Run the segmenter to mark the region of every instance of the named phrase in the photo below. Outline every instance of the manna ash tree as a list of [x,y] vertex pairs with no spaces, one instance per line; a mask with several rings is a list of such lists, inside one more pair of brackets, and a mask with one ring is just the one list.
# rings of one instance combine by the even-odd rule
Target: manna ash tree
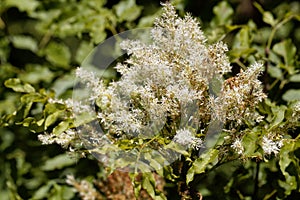
[[[289,5],[283,3],[271,11],[265,11],[257,1],[253,5],[261,15],[265,26],[261,28],[251,20],[246,25],[237,25],[232,22],[233,8],[225,1],[221,1],[214,8],[215,17],[201,29],[198,20],[187,13],[183,18],[177,15],[175,7],[168,3],[162,5],[162,14],[155,19],[151,34],[152,43],[148,44],[135,40],[127,40],[121,43],[121,47],[127,52],[127,57],[115,65],[117,77],[98,77],[95,72],[87,70],[84,66],[77,68],[73,78],[77,77],[83,87],[89,88],[88,98],[78,101],[67,94],[59,96],[47,88],[39,88],[25,80],[14,78],[5,80],[4,85],[12,90],[21,103],[14,112],[3,114],[2,127],[23,126],[36,133],[38,139],[44,144],[59,144],[76,158],[99,160],[99,173],[89,177],[75,178],[70,170],[65,172],[66,183],[56,183],[46,187],[41,187],[35,195],[43,198],[42,189],[47,192],[53,186],[70,185],[63,188],[69,191],[71,185],[82,199],[251,199],[274,199],[297,198],[300,192],[299,139],[300,112],[299,89],[299,64],[296,37],[283,40],[284,30],[292,33],[292,28],[285,30],[287,25],[291,27],[299,22],[299,3],[295,2],[293,10]],[[51,162],[56,167],[65,162],[65,157],[57,158]],[[290,12],[285,13],[281,12],[282,8]],[[58,60],[49,58],[50,63]]]

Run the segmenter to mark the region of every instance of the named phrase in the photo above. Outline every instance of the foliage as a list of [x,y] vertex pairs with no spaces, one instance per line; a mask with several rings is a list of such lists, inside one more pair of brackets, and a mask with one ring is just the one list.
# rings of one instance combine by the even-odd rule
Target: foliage
[[[30,132],[39,133],[54,126],[58,119],[65,116],[64,108],[60,107],[47,107],[43,115],[44,103],[51,97],[70,97],[73,80],[74,69],[79,65],[95,45],[111,35],[138,25],[142,27],[151,24],[151,15],[155,16],[158,8],[153,6],[149,9],[136,4],[135,1],[125,1],[112,3],[99,0],[86,1],[66,0],[49,0],[45,1],[29,0],[23,1],[5,0],[0,2],[0,79],[1,85],[0,89],[1,141],[0,195],[2,199],[70,199],[75,198],[75,193],[70,186],[65,183],[66,175],[71,174],[84,178],[97,177],[97,173],[102,174],[102,168],[96,161],[89,159],[82,159],[77,155],[71,159],[59,146],[53,144],[47,147],[38,142],[37,135]],[[146,18],[140,17],[143,11],[148,14],[143,14]],[[44,123],[43,117],[47,118]],[[64,127],[62,123],[60,130]]]
[[[182,155],[174,163],[163,167],[156,163],[157,158],[145,155],[155,170],[151,173],[122,173],[116,170],[119,165],[106,169],[90,155],[91,151],[82,145],[82,139],[71,131],[77,126],[86,123],[86,121],[75,122],[72,117],[73,112],[66,99],[70,98],[74,83],[75,67],[79,65],[95,45],[112,35],[131,28],[151,25],[160,12],[156,2],[148,5],[139,5],[133,0],[126,0],[114,3],[103,1],[49,0],[45,1],[29,0],[23,1],[5,0],[0,3],[0,47],[0,61],[1,99],[0,104],[1,122],[1,164],[0,195],[2,199],[74,199],[79,196],[91,199],[127,199],[137,197],[144,199],[198,199],[202,196],[206,199],[296,199],[300,192],[299,140],[300,94],[299,56],[300,40],[299,36],[300,3],[288,1],[269,6],[255,2],[251,7],[260,18],[239,23],[239,17],[235,14],[242,6],[230,1],[219,1],[212,9],[213,17],[203,22],[203,30],[208,39],[208,43],[223,41],[229,45],[228,55],[233,67],[230,73],[224,74],[223,88],[227,93],[243,82],[243,73],[247,75],[252,70],[248,66],[259,60],[263,62],[264,71],[260,78],[268,98],[255,105],[251,111],[265,117],[257,121],[247,118],[241,123],[236,118],[230,118],[219,131],[220,137],[216,144],[198,156],[198,149],[182,150],[179,146],[172,147]],[[147,141],[135,141],[131,138],[126,138],[118,145],[130,149],[137,142],[139,146],[144,146]],[[41,146],[37,134],[45,144],[56,143],[71,151],[68,156],[58,145]],[[245,93],[252,98],[259,87],[253,87]],[[185,4],[174,1],[182,14]],[[108,73],[104,78],[109,80],[115,77],[115,73]],[[129,164],[120,158],[119,163],[123,167]],[[206,136],[202,132],[195,135],[202,139]],[[68,174],[73,174],[83,180],[79,181]],[[122,179],[125,185],[117,185]],[[249,104],[243,104],[245,110]],[[79,191],[76,194],[72,187]],[[187,9],[190,1],[186,1]],[[156,140],[164,143],[169,141]],[[87,167],[92,172],[86,172]],[[70,155],[76,158],[69,159]],[[124,195],[120,190],[126,191]],[[85,121],[87,116],[82,116]],[[82,158],[86,156],[91,159]]]

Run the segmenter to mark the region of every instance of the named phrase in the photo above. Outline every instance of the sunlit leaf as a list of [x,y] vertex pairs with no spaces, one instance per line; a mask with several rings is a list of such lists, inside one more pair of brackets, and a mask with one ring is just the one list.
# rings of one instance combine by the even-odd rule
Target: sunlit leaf
[[272,26],[274,26],[276,23],[276,21],[273,16],[271,12],[265,11],[263,14],[263,21],[268,24]]
[[143,175],[142,186],[148,193],[152,198],[155,197],[155,180],[152,173],[144,173]]
[[274,116],[270,125],[271,128],[277,126],[283,122],[285,115],[286,110],[286,106],[280,105],[282,106],[277,107],[273,107],[271,108],[273,115]]
[[69,129],[69,127],[70,123],[67,121],[63,121],[61,122],[53,129],[52,133],[56,135],[60,134],[68,129]]
[[45,163],[41,166],[42,169],[46,171],[50,171],[58,169],[61,169],[65,167],[70,166],[76,163],[77,161],[76,159],[72,158],[70,158],[70,156],[66,154],[63,154],[56,156],[52,158],[47,159]]
[[288,79],[292,82],[300,82],[300,74],[296,74],[294,75],[293,75]]
[[13,45],[17,48],[22,49],[31,50],[32,52],[36,52],[38,49],[38,45],[36,40],[29,36],[19,35],[18,36],[14,36],[11,38],[12,40]]
[[44,128],[46,129],[51,125],[54,123],[64,115],[64,111],[62,110],[58,110],[58,111],[53,113],[53,114],[48,115],[45,121]]
[[218,26],[222,25],[226,25],[231,24],[231,18],[234,12],[232,8],[229,4],[229,3],[225,1],[221,1],[220,3],[216,5],[213,9],[214,15],[215,13],[215,20],[212,22],[216,23],[213,25],[218,25]]
[[55,65],[61,66],[64,67],[68,67],[71,56],[71,54],[69,48],[64,44],[62,43],[52,42],[46,47],[45,52],[45,53],[47,60]]
[[50,199],[57,200],[62,200],[60,199],[68,200],[73,198],[75,194],[75,192],[73,188],[67,186],[56,184],[52,185],[54,186],[51,190],[51,192]]
[[207,167],[211,164],[217,159],[218,153],[219,151],[215,149],[210,149],[199,157],[199,158],[194,161],[191,167],[188,171],[186,179],[187,184],[193,180],[195,174],[199,174],[204,173]]
[[269,73],[271,77],[276,78],[282,80],[284,78],[283,75],[283,74],[280,68],[272,66],[269,66],[268,69],[268,73]]
[[75,82],[75,74],[73,73],[69,73],[71,74],[66,74],[62,76],[55,80],[55,81],[52,86],[52,88],[55,92],[55,95],[58,97],[63,94],[63,93],[67,91],[67,89],[72,88],[74,86]]
[[6,4],[6,6],[13,6],[17,7],[20,11],[25,11],[29,12],[33,11],[38,7],[39,3],[38,1],[34,0],[18,1],[20,0],[4,0]]
[[6,81],[5,82],[5,86],[12,89],[17,92],[30,93],[35,92],[35,91],[34,87],[27,83],[22,83],[20,79],[19,79],[14,78],[10,79]]
[[[278,180],[280,186],[284,188],[285,189],[285,193],[286,195],[290,195],[292,190],[298,189],[297,188],[297,184],[296,177],[293,176],[289,174],[286,170],[290,164],[295,163],[295,156],[293,152],[299,148],[300,148],[300,142],[295,140],[291,140],[293,141],[288,141],[284,142],[284,146],[282,148],[279,156],[280,156],[279,164],[281,172],[285,177],[286,181]],[[296,167],[299,168],[299,163],[298,163]],[[298,168],[298,172],[299,174],[299,170]]]
[[284,93],[282,97],[284,99],[282,100],[289,101],[300,100],[300,89],[290,89]]
[[52,80],[55,76],[53,72],[49,70],[49,68],[45,66],[35,65],[29,65],[28,64],[26,73],[20,73],[18,77],[19,77],[19,79],[23,81],[31,84],[35,84],[40,82],[43,81],[47,82],[51,82]]
[[252,130],[252,131],[246,133],[243,138],[242,141],[244,149],[243,156],[248,157],[258,156],[257,154],[255,155],[257,148],[258,148],[257,143],[258,137],[259,135],[257,131]]
[[120,21],[124,21],[124,20],[128,21],[132,21],[134,20],[140,15],[142,8],[141,6],[136,5],[135,0],[123,0],[125,1],[121,1],[116,5],[114,7],[116,13],[119,18]]
[[284,61],[286,65],[292,65],[294,61],[296,53],[296,48],[294,44],[293,44],[291,39],[286,39],[288,40],[283,40],[283,41],[278,43],[274,45],[273,49],[275,53],[276,53],[284,58]]
[[42,186],[37,190],[35,192],[32,197],[32,199],[36,199],[37,200],[46,198],[49,194],[49,192],[51,188],[55,182],[53,181],[49,181],[48,183]]

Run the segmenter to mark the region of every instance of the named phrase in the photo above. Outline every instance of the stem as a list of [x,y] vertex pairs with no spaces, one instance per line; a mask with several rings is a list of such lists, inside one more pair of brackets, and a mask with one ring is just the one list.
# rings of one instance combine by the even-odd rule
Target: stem
[[[141,155],[141,152],[143,149],[145,147],[153,141],[157,139],[159,136],[160,135],[157,135],[150,140],[145,143],[144,143],[141,145],[140,146],[139,150],[140,150],[136,159],[136,162],[137,164],[139,160]],[[135,168],[134,173],[138,173],[138,166],[136,163]]]
[[258,161],[256,164],[256,169],[254,183],[254,187],[253,198],[251,199],[259,199],[257,198],[258,192],[259,187],[258,186],[259,182],[258,184],[259,180],[259,176],[260,164]]
[[46,45],[50,40],[52,36],[52,31],[48,31],[43,37],[40,42],[39,44],[39,48],[41,49],[45,47]]
[[[268,61],[269,60],[270,49],[271,49],[272,42],[274,38],[276,31],[283,25],[289,21],[296,16],[292,15],[291,15],[286,18],[282,20],[282,21],[275,25],[271,32],[269,39],[268,37],[267,45],[265,50],[265,54]],[[267,81],[267,76],[269,63],[270,61],[267,62],[266,64],[264,81],[265,86],[264,87],[265,91],[269,91],[270,90],[278,83],[279,79],[278,79],[271,84],[271,86],[270,87]]]
[[235,62],[244,70],[248,69],[247,68],[239,59],[237,59],[233,62]]
[[267,48],[266,46],[267,51],[270,50],[272,43],[274,37],[277,30],[283,25],[289,21],[296,16],[293,15],[291,15],[289,16],[274,26],[274,28],[273,28],[267,43]]

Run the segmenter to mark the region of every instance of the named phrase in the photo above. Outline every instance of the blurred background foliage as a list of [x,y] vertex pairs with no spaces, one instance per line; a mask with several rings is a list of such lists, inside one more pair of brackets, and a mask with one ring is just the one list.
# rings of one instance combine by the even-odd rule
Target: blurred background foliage
[[[80,197],[65,181],[66,175],[73,174],[78,178],[87,180],[100,189],[99,193],[111,199],[126,199],[133,194],[120,195],[121,190],[132,190],[130,184],[120,183],[119,177],[125,176],[122,180],[127,180],[126,175],[118,174],[106,178],[102,167],[94,158],[82,159],[80,155],[70,158],[61,147],[55,144],[44,146],[37,140],[37,133],[44,132],[44,126],[38,126],[38,121],[32,122],[36,119],[44,119],[42,109],[47,98],[53,97],[66,98],[72,95],[74,71],[93,48],[108,37],[126,30],[152,26],[153,21],[161,12],[160,1],[154,0],[145,1],[139,0],[42,0],[1,0],[0,5],[0,122],[0,199],[79,199]],[[272,101],[280,105],[295,100],[300,100],[299,50],[300,46],[300,2],[289,0],[244,0],[212,1],[174,0],[173,2],[181,15],[188,12],[199,18],[202,27],[210,42],[222,40],[228,44],[230,50],[228,54],[233,66],[233,74],[237,73],[252,61],[259,59],[265,61],[266,71],[262,78],[267,94]],[[254,181],[256,166],[255,162],[248,161],[243,165],[234,162],[224,165],[211,173],[201,176],[199,190],[205,199],[249,199],[255,190],[257,199],[268,199],[283,198],[296,199],[299,195],[299,169],[292,168],[299,165],[299,148],[289,150],[295,154],[294,164],[286,166],[295,179],[285,182],[282,174],[275,159],[261,165],[258,182]],[[169,199],[179,199],[171,185],[165,184],[165,190]],[[151,197],[141,194],[141,200]],[[22,96],[35,93],[35,95]]]

